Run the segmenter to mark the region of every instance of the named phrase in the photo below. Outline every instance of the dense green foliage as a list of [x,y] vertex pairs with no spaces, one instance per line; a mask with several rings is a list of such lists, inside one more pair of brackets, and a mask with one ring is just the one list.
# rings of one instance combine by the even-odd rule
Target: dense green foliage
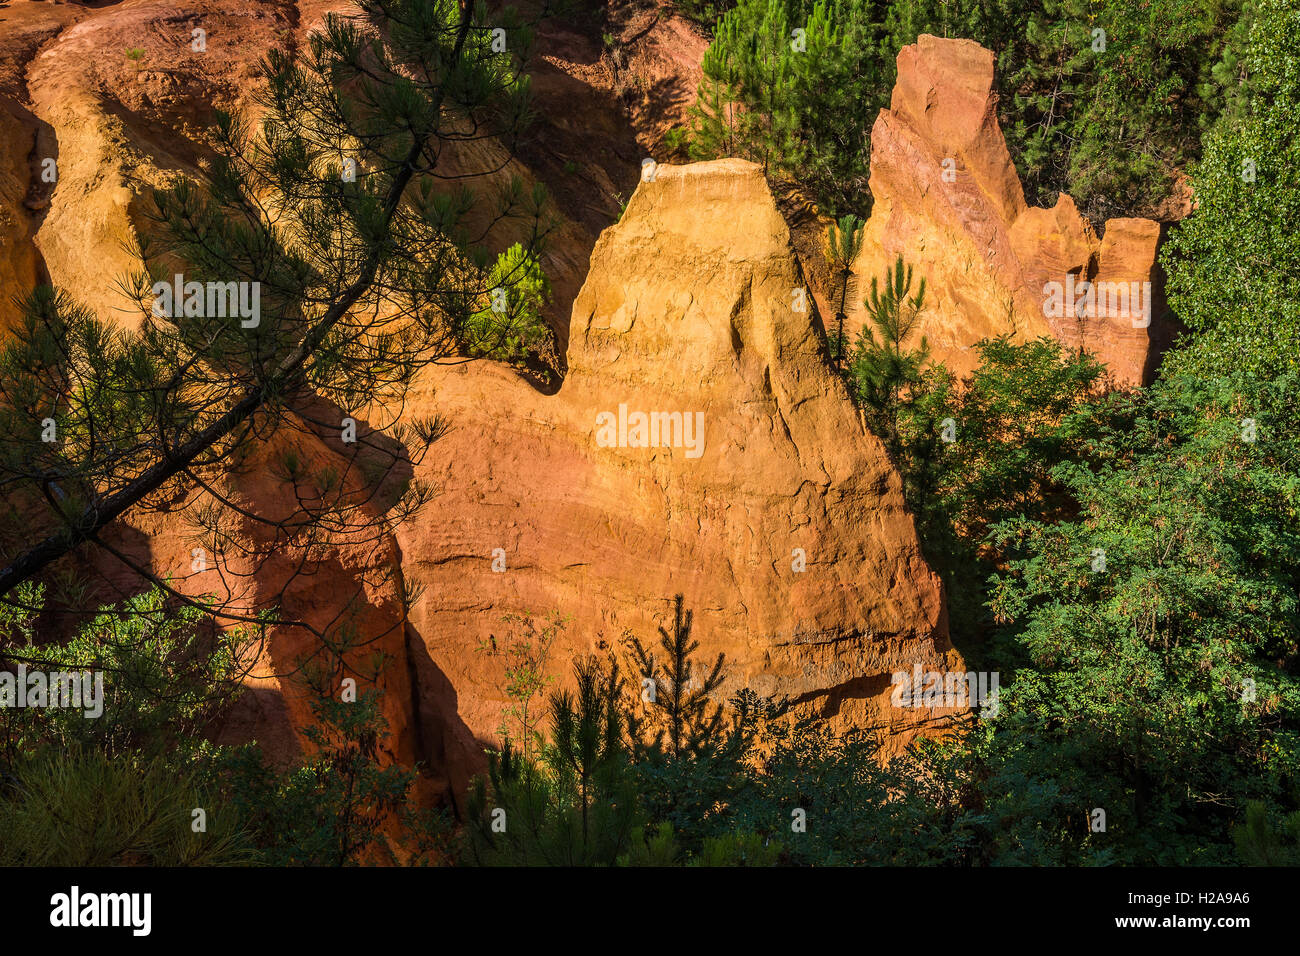
[[[1087,462],[1060,464],[1054,473],[1080,506],[1075,519],[1050,523],[1017,516],[994,527],[993,542],[1018,555],[994,581],[993,611],[1011,627],[1027,663],[1001,698],[1004,710],[993,733],[1002,772],[1014,772],[1019,785],[1044,780],[1106,809],[1115,845],[1107,853],[1121,862],[1182,863],[1231,859],[1223,838],[1250,798],[1294,807],[1300,778],[1300,683],[1297,679],[1297,570],[1300,554],[1295,377],[1246,393],[1225,379],[1204,383],[1177,376],[1146,392],[1112,398],[1118,422],[1092,443]],[[1255,439],[1241,424],[1248,407],[1259,423]]]
[[1240,115],[1229,116],[1206,136],[1204,158],[1193,170],[1198,209],[1173,231],[1161,257],[1167,272],[1170,305],[1196,335],[1187,348],[1173,358],[1172,367],[1203,375],[1236,368],[1264,380],[1296,366],[1300,358],[1300,189],[1300,135],[1296,135],[1300,103],[1300,66],[1297,62],[1297,37],[1300,33],[1300,8],[1283,0],[1263,2],[1253,25],[1241,68],[1251,79],[1243,94],[1246,105]]
[[[221,811],[193,768],[183,773],[166,757],[72,749],[49,755],[40,765],[11,780],[0,796],[0,830],[6,837],[0,844],[0,866],[146,866],[249,865],[259,861],[236,815]],[[194,831],[195,808],[208,812],[204,833]]]
[[[742,0],[717,23],[694,116],[692,149],[695,156],[736,155],[762,162],[774,177],[793,179],[808,187],[831,215],[867,209],[866,182],[870,129],[880,108],[888,106],[898,50],[923,33],[974,40],[996,53],[995,82],[1003,131],[1030,201],[1051,206],[1058,191],[1068,191],[1093,220],[1151,212],[1174,192],[1178,173],[1199,154],[1200,135],[1221,111],[1240,111],[1241,75],[1255,76],[1258,66],[1244,59],[1243,45],[1253,16],[1253,0],[1166,0],[1157,4],[1124,0],[1037,0],[1011,3],[992,0],[819,0]],[[806,29],[807,48],[799,53],[791,45],[794,28]]]
[[[1300,526],[1294,327],[1294,137],[1281,133],[1283,113],[1295,111],[1300,42],[1293,9],[1266,3],[1253,22],[1241,108],[1227,111],[1209,136],[1206,160],[1197,171],[1199,210],[1174,230],[1168,264],[1175,303],[1196,331],[1168,361],[1162,378],[1147,389],[1099,395],[1100,368],[1085,356],[1064,356],[1054,343],[983,343],[981,367],[962,384],[937,368],[906,368],[904,412],[892,446],[930,556],[949,584],[954,633],[969,655],[1004,674],[996,719],[981,719],[939,764],[977,792],[966,796],[993,828],[971,815],[958,822],[981,831],[975,843],[986,862],[1189,863],[1285,859],[1287,824],[1300,801],[1300,620],[1297,615]],[[1239,154],[1243,140],[1269,179],[1243,180]],[[1093,833],[1086,825],[1093,808],[1106,811],[1107,830]],[[973,567],[992,574],[987,586],[971,579]],[[993,620],[980,614],[974,598],[987,599]],[[883,408],[880,399],[858,389],[858,398]],[[935,439],[944,421],[951,425],[948,441]]]
[[982,607],[987,598],[986,580],[1003,554],[985,535],[994,523],[1014,517],[1048,520],[1069,513],[1075,502],[1051,473],[1055,464],[1081,459],[1085,439],[1097,431],[1101,420],[1083,407],[1098,391],[1104,368],[1091,356],[1065,353],[1056,341],[1046,338],[1021,344],[1004,337],[976,344],[981,364],[961,382],[941,365],[927,364],[923,348],[903,341],[903,359],[890,364],[890,390],[863,388],[863,380],[879,373],[881,347],[864,334],[847,372],[852,392],[898,468],[929,559],[946,584],[952,613],[950,628],[957,638],[985,636],[990,619]]
[[430,849],[438,849],[439,814],[422,813],[408,806],[415,775],[411,769],[382,759],[380,746],[388,735],[377,692],[369,691],[350,701],[322,697],[311,700],[316,721],[304,733],[315,754],[286,772],[268,765],[255,746],[221,754],[216,768],[227,793],[232,812],[247,823],[260,861],[268,865],[340,866],[357,863],[377,863],[392,860],[384,829],[403,822],[415,840],[433,837]]
[[[36,631],[45,596],[40,586],[24,586],[19,597],[25,606],[0,609],[0,635],[22,666],[42,673],[99,674],[103,694],[84,684],[79,706],[0,707],[0,831],[5,833],[0,861],[8,865],[210,865],[246,863],[257,859],[238,816],[226,812],[207,771],[212,753],[201,737],[206,721],[231,699],[239,673],[236,662],[250,643],[242,631],[214,632],[195,609],[170,607],[162,591],[149,591],[85,620],[66,643],[41,640]],[[192,810],[202,808],[209,814],[207,833],[192,830]]]
[[829,0],[743,0],[718,22],[713,43],[705,54],[699,100],[692,110],[691,153],[694,158],[737,156],[760,163],[772,177],[799,180],[834,214],[847,213],[859,207],[867,186],[869,130],[892,78],[865,4],[842,4]]

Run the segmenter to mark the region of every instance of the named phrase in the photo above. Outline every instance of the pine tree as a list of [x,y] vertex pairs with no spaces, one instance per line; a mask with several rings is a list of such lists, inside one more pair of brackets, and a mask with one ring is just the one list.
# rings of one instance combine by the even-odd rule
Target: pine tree
[[693,160],[700,160],[739,155],[735,134],[733,102],[737,94],[734,86],[707,73],[701,80],[696,100],[688,110],[688,153]]
[[884,105],[893,64],[880,55],[880,27],[872,22],[869,4],[802,0],[742,0],[719,22],[702,64],[703,77],[692,111],[692,154],[697,160],[732,155],[760,163],[773,178],[794,179],[810,189],[826,209],[859,208],[866,204],[867,133],[878,109]]
[[684,596],[679,594],[674,597],[674,616],[671,630],[659,626],[660,644],[664,657],[662,662],[634,636],[628,634],[625,644],[642,679],[642,698],[649,715],[648,726],[636,725],[632,730],[639,736],[641,731],[654,736],[642,742],[674,759],[687,754],[698,756],[718,743],[718,732],[724,719],[721,706],[713,701],[713,695],[723,681],[724,653],[719,653],[711,669],[702,675],[697,675],[692,657],[700,643],[691,637],[694,613],[684,609]]
[[551,695],[552,735],[545,759],[558,780],[566,783],[577,793],[582,824],[582,834],[584,845],[590,840],[589,819],[590,811],[599,794],[611,790],[613,781],[625,763],[626,751],[623,742],[623,723],[619,705],[621,682],[616,669],[603,670],[593,658],[575,663],[576,692],[562,690]]
[[[646,819],[640,807],[628,763],[621,706],[622,682],[617,670],[590,658],[574,664],[575,689],[555,692],[550,697],[551,736],[537,761],[524,757],[508,740],[499,753],[489,754],[489,775],[475,779],[470,792],[467,854],[473,862],[491,865],[614,865],[633,851],[633,842],[645,840]],[[641,844],[634,855],[641,857],[645,844]]]
[[855,282],[852,267],[861,250],[864,223],[854,215],[849,214],[829,226],[824,253],[838,290],[835,296],[837,303],[835,332],[832,352],[837,368],[842,368],[846,350],[844,334],[845,308],[847,300],[853,293]]
[[873,277],[870,295],[863,303],[867,310],[867,324],[859,334],[850,371],[856,395],[866,411],[869,423],[895,458],[901,451],[899,417],[903,398],[910,388],[920,383],[923,371],[929,360],[929,345],[924,335],[914,348],[907,346],[923,313],[926,282],[922,276],[916,291],[912,295],[913,271],[899,256],[892,271],[885,273],[883,291],[877,278]]

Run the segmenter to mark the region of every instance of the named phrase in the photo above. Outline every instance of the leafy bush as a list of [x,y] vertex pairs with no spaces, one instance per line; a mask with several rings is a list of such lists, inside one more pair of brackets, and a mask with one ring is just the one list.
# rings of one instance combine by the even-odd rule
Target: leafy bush
[[542,314],[552,295],[549,282],[534,255],[516,243],[499,256],[489,275],[487,300],[482,308],[472,313],[466,323],[464,334],[469,354],[519,363],[540,350],[551,336]]

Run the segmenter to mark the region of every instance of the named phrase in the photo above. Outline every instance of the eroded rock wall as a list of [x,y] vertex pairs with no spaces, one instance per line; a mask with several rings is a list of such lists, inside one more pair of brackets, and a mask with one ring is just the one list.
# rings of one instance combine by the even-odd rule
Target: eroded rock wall
[[[948,642],[940,584],[923,560],[911,517],[904,510],[899,479],[830,371],[810,314],[791,310],[791,290],[800,283],[789,235],[758,167],[736,159],[680,167],[660,166],[656,178],[639,186],[620,222],[602,234],[572,313],[568,376],[557,395],[543,396],[506,371],[484,365],[429,370],[422,401],[446,417],[452,429],[420,472],[440,493],[421,520],[396,529],[406,575],[423,590],[409,617],[435,671],[424,687],[453,692],[462,736],[487,737],[500,721],[502,661],[473,650],[503,632],[503,613],[558,610],[573,615],[562,658],[618,643],[626,630],[652,641],[677,592],[685,596],[704,655],[727,654],[728,692],[745,687],[791,700],[837,725],[883,725],[894,731],[891,751],[908,739],[916,713],[887,706],[891,671],[944,670],[958,661]],[[619,418],[620,405],[627,413],[676,412],[703,423],[698,447],[617,447],[600,425]],[[492,555],[504,551],[505,571],[493,571]],[[447,701],[430,701],[429,712],[447,712]]]
[[[980,339],[1007,334],[1023,339],[1052,335],[1071,348],[1086,348],[1107,363],[1116,383],[1129,384],[1148,381],[1171,334],[1156,255],[1161,226],[1151,220],[1117,219],[1105,223],[1103,242],[1066,193],[1050,209],[1028,206],[997,120],[992,53],[972,41],[923,36],[898,54],[898,77],[889,109],[882,111],[873,127],[870,186],[875,201],[855,270],[864,296],[874,277],[881,277],[900,254],[927,283],[927,310],[920,327],[937,358],[959,373],[969,372],[979,361],[973,347]],[[1151,317],[1148,325],[1134,297],[1125,308],[1094,308],[1089,316],[1064,307],[1057,316],[1045,288],[1052,282],[1073,290],[1073,282],[1137,284]],[[857,302],[853,328],[863,325],[866,313]]]

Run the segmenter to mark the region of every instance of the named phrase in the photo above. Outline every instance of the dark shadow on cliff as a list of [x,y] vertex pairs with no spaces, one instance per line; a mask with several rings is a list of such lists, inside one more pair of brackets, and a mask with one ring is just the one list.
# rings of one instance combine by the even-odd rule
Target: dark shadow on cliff
[[452,810],[457,819],[463,819],[464,807],[463,799],[471,779],[487,770],[486,751],[492,743],[477,738],[460,717],[457,691],[446,674],[432,658],[418,629],[408,620],[406,626],[406,645],[411,677],[413,720],[418,727],[418,737],[425,774],[438,781],[443,789],[439,795]]
[[790,699],[789,704],[792,708],[815,700],[824,699],[818,710],[818,717],[825,719],[834,717],[839,714],[845,702],[849,700],[867,700],[879,697],[892,685],[890,675],[864,675],[851,679],[826,690],[817,690]]
[[[1167,276],[1158,256],[1152,279],[1152,294],[1153,312],[1150,339],[1151,344],[1142,373],[1143,385],[1149,385],[1155,380],[1164,356],[1188,330],[1176,314],[1169,308],[1166,295]],[[1160,226],[1160,232],[1157,249],[1164,248],[1172,224],[1164,221]]]

